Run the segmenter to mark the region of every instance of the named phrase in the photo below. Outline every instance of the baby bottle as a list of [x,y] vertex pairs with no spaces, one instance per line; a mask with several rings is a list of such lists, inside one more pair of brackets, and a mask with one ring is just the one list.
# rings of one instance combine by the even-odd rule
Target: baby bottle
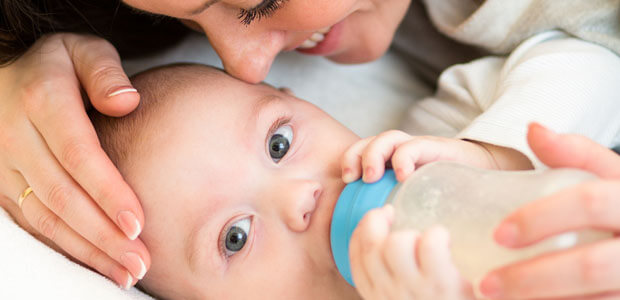
[[331,245],[334,258],[339,271],[348,282],[353,285],[349,262],[349,242],[352,234],[359,221],[368,210],[390,203],[394,206],[395,215],[392,230],[411,228],[421,232],[433,225],[443,225],[450,233],[452,257],[455,264],[464,278],[472,282],[479,279],[492,269],[509,263],[538,255],[547,252],[610,237],[609,233],[590,231],[582,231],[554,236],[529,247],[517,249],[509,249],[494,243],[493,231],[507,215],[528,202],[550,194],[563,188],[596,177],[590,173],[574,169],[553,169],[542,171],[496,171],[479,169],[448,162],[437,162],[423,166],[417,170],[404,182],[398,183],[392,170],[387,170],[380,181],[370,184],[364,183],[360,180],[347,185],[341,194],[334,210],[331,227]]

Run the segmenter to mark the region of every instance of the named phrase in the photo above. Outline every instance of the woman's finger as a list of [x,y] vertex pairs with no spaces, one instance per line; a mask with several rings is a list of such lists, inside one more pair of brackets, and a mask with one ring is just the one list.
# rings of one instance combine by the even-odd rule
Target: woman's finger
[[[136,196],[100,146],[96,133],[83,107],[78,84],[74,77],[73,68],[64,72],[57,70],[54,77],[49,84],[53,89],[38,89],[30,94],[26,100],[26,107],[30,120],[44,139],[46,144],[41,144],[42,149],[49,148],[62,166],[79,185],[90,195],[109,217],[131,239],[135,239],[143,227],[144,218],[141,206]],[[66,65],[71,63],[62,60],[68,59],[61,56],[47,59],[48,64]]]
[[592,172],[603,178],[620,178],[620,156],[608,149],[583,136],[557,134],[536,123],[529,124],[528,137],[528,142],[532,150],[542,162],[552,168],[567,167],[576,168]]
[[375,137],[373,136],[358,141],[348,148],[343,155],[342,160],[342,178],[345,183],[349,183],[354,181],[360,178],[362,174],[361,164],[363,151],[366,147]]
[[552,235],[580,229],[596,229],[612,231],[620,231],[620,185],[619,181],[600,181],[587,182],[565,189],[559,192],[530,203],[513,213],[500,224],[494,234],[496,241],[504,246],[513,247],[519,247],[529,245]]
[[391,130],[382,133],[372,140],[363,151],[362,156],[362,170],[363,174],[362,177],[364,182],[371,183],[381,179],[385,170],[385,165],[390,159],[395,150],[403,143],[411,139],[410,135],[398,130]]
[[41,233],[45,237],[53,241],[55,245],[66,251],[69,255],[82,262],[115,281],[120,286],[127,290],[135,281],[133,277],[126,269],[100,250],[94,246],[70,228],[38,199],[35,194],[30,194],[23,202],[21,209],[24,216],[28,223]]
[[140,100],[140,95],[131,83],[128,77],[122,68],[119,55],[114,46],[107,41],[98,37],[72,34],[66,34],[64,37],[64,42],[70,58],[73,63],[77,77],[84,88],[90,100],[90,103],[100,112],[107,115],[118,117],[128,114],[136,108]]
[[577,295],[584,295],[583,299],[587,295],[596,295],[600,293],[612,293],[620,291],[620,262],[617,258],[620,251],[620,240],[612,239],[576,248],[549,254],[495,270],[485,277],[481,284],[481,291],[487,296],[493,299],[540,299],[570,297]]
[[129,241],[125,236],[110,220],[90,197],[72,179],[47,150],[35,133],[31,136],[23,136],[31,141],[26,144],[32,145],[31,152],[27,157],[38,157],[37,162],[26,159],[18,162],[20,166],[19,172],[23,175],[26,182],[33,188],[34,192],[47,207],[66,224],[112,258],[125,266],[136,278],[141,279],[150,264],[150,257],[146,248],[140,240]]

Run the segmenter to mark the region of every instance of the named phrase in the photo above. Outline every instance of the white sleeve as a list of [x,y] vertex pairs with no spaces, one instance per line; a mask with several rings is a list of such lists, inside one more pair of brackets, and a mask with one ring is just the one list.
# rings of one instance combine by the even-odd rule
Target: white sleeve
[[[611,147],[620,143],[620,57],[603,47],[573,38],[560,38],[520,47],[507,58],[487,58],[449,69],[442,76],[436,97],[421,100],[420,106],[410,109],[408,128],[416,131],[426,125],[418,123],[429,120],[453,131],[455,137],[479,141],[515,149],[526,155],[537,168],[543,166],[530,150],[526,141],[527,124],[536,121],[558,132],[584,135],[605,146]],[[420,120],[412,120],[416,117],[422,116]]]

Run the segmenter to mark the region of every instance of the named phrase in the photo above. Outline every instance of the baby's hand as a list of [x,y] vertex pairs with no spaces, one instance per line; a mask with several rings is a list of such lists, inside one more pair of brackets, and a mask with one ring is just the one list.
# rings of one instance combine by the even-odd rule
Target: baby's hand
[[359,141],[351,146],[345,153],[342,160],[342,178],[347,183],[354,181],[363,175],[363,181],[369,183],[377,181],[383,176],[386,162],[390,161],[398,181],[404,181],[416,168],[428,163],[441,160],[454,161],[481,168],[499,168],[492,154],[480,144],[463,140],[432,136],[412,136],[401,131],[391,130]]
[[428,300],[456,300],[475,299],[471,285],[462,279],[458,271],[452,262],[449,247],[449,236],[446,230],[440,227],[435,227],[419,235],[414,231],[409,230],[390,232],[390,226],[393,216],[393,208],[390,204],[382,208],[375,209],[366,214],[357,227],[353,234],[350,245],[351,271],[357,290],[364,299],[405,299]]

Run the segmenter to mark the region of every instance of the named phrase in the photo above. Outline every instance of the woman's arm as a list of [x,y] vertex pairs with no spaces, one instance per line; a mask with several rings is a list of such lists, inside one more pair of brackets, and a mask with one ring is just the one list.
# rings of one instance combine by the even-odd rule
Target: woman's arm
[[[82,97],[82,88],[95,108],[108,115],[121,116],[133,110],[139,102],[139,96],[122,70],[119,57],[113,46],[103,39],[91,36],[71,34],[56,34],[42,37],[20,58],[0,70],[0,180],[0,194],[12,208],[7,210],[23,213],[23,218],[36,230],[75,258],[111,278],[125,288],[137,281],[133,278],[142,275],[151,263],[148,251],[141,241],[135,239],[143,226],[144,218],[138,199],[100,147],[97,136],[87,116]],[[17,208],[17,198],[29,185],[35,191],[23,201],[21,209]]]

